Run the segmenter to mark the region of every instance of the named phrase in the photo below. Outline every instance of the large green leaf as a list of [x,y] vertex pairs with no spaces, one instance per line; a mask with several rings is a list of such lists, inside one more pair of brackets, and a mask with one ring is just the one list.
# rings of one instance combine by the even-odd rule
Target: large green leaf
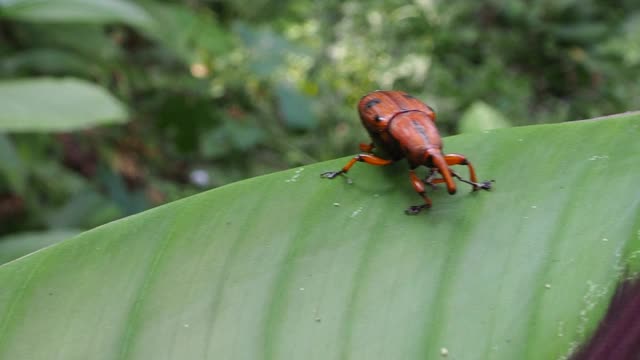
[[446,149],[467,154],[483,179],[496,179],[494,192],[469,193],[463,188],[454,197],[441,190],[431,192],[435,207],[417,216],[404,216],[404,207],[420,202],[409,184],[404,163],[381,169],[359,164],[349,173],[355,182],[321,179],[319,173],[341,167],[346,158],[243,181],[105,225],[49,248],[0,267],[0,359],[439,359],[442,352],[455,359],[554,359],[562,357],[583,340],[596,325],[621,274],[638,271],[640,248],[640,200],[637,183],[640,159],[640,115],[630,114],[605,120],[505,129],[446,138]]
[[76,79],[64,79],[41,78],[37,79],[6,80],[0,82],[0,131],[66,131],[104,124],[125,122],[127,118],[126,109],[123,104],[101,87],[87,81]]

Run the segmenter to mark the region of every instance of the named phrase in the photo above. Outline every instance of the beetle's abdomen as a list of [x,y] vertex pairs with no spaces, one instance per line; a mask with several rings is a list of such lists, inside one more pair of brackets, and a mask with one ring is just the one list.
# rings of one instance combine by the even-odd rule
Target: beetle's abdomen
[[388,126],[388,130],[391,137],[395,140],[402,151],[408,159],[412,166],[422,165],[425,160],[427,150],[432,149],[442,150],[442,144],[440,136],[433,121],[425,113],[418,111],[412,111],[396,115]]

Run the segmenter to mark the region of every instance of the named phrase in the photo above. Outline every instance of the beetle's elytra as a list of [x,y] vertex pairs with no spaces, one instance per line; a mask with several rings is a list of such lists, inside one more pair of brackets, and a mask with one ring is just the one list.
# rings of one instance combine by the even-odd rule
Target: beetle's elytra
[[[436,115],[432,108],[412,96],[400,91],[376,91],[363,96],[358,105],[359,114],[363,125],[367,130],[372,140],[370,144],[360,144],[360,149],[364,152],[355,156],[341,170],[322,173],[322,177],[333,179],[340,175],[346,174],[357,161],[379,166],[387,165],[404,158],[408,159],[410,180],[415,190],[424,200],[424,204],[409,207],[405,213],[412,215],[417,214],[423,209],[431,207],[431,201],[425,192],[425,184],[433,186],[440,183],[445,183],[450,194],[454,194],[456,190],[455,178],[472,186],[473,191],[491,189],[491,181],[477,182],[474,168],[464,155],[456,154],[443,154],[441,138],[435,124]],[[469,170],[469,180],[464,179],[448,167],[452,165],[466,165]],[[419,179],[414,170],[422,165],[431,170],[425,179]],[[374,148],[382,149],[388,158],[384,158],[371,153]],[[438,172],[441,177],[436,179]]]

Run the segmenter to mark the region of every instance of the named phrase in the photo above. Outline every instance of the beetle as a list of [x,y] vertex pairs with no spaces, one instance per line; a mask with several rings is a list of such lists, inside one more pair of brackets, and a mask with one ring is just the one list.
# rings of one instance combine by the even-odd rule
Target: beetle
[[[438,183],[445,183],[449,194],[456,194],[455,178],[472,186],[472,191],[483,190],[491,190],[492,181],[477,182],[475,169],[465,156],[460,154],[442,154],[443,147],[441,138],[435,124],[436,115],[433,109],[421,101],[402,91],[387,91],[379,90],[370,93],[361,98],[358,104],[359,115],[362,123],[370,135],[372,142],[360,144],[361,153],[352,158],[341,170],[321,173],[321,177],[331,179],[346,174],[357,161],[378,166],[388,165],[404,158],[408,159],[410,180],[415,190],[424,200],[424,204],[411,206],[404,211],[409,215],[414,215],[433,205],[426,193],[425,184],[435,187]],[[469,180],[464,179],[451,169],[451,165],[467,165],[469,172]],[[424,180],[418,177],[415,170],[419,165],[429,168],[429,175]],[[388,156],[384,157],[373,154],[374,147],[383,151]],[[438,172],[441,177],[436,179]]]

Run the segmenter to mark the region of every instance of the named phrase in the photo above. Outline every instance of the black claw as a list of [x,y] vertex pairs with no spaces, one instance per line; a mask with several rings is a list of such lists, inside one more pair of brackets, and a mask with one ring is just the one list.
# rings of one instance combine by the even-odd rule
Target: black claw
[[426,208],[430,208],[430,206],[426,204],[422,205],[411,206],[405,210],[405,214],[410,215],[416,215]]
[[491,190],[492,186],[492,183],[496,181],[495,180],[491,180],[489,181],[485,181],[481,183],[480,188],[486,190]]
[[333,179],[342,174],[342,171],[333,171],[329,172],[325,172],[320,175],[320,176],[324,178]]
[[492,183],[496,181],[495,180],[491,180],[489,181],[485,181],[481,183],[475,183],[473,189],[473,191],[476,191],[482,189],[482,190],[486,190],[488,191],[492,189]]

